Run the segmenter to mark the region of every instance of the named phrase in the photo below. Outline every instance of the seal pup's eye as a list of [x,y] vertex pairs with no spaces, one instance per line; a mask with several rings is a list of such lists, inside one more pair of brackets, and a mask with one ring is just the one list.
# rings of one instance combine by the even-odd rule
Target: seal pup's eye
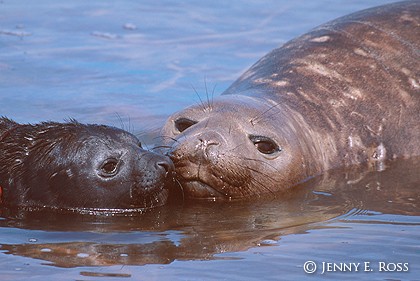
[[114,176],[117,173],[119,161],[118,160],[114,158],[111,158],[104,161],[100,168],[101,176],[108,177]]
[[196,124],[198,122],[187,118],[180,118],[176,120],[175,121],[175,128],[181,133],[190,127]]
[[248,137],[254,144],[258,151],[264,154],[270,155],[275,153],[281,151],[281,149],[277,144],[275,141],[270,138],[263,136],[258,136],[252,135]]

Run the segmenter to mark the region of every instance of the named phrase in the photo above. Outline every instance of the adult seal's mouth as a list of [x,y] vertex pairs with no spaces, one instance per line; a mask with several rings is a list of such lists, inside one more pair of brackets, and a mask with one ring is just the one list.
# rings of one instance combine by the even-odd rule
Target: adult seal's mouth
[[180,185],[181,191],[186,198],[193,199],[198,199],[215,201],[215,200],[219,201],[230,200],[229,194],[223,191],[223,186],[227,185],[214,174],[214,172],[206,168],[204,163],[195,163],[195,161],[185,161],[190,159],[177,158],[173,156],[172,160],[178,169],[175,172],[175,177]]
[[186,197],[191,198],[205,200],[213,200],[211,201],[220,200],[230,200],[230,197],[219,191],[208,184],[198,179],[190,179],[186,180],[181,180],[180,183],[182,187],[184,193]]

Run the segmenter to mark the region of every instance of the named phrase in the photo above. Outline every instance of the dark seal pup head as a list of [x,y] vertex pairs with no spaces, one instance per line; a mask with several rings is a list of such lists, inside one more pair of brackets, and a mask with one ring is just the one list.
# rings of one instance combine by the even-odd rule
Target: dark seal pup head
[[34,125],[26,124],[22,125],[5,118],[0,118],[0,187],[2,203],[7,206],[30,207],[42,207],[77,210],[86,209],[129,209],[148,208],[162,205],[166,202],[168,194],[167,185],[171,178],[173,166],[169,158],[144,150],[136,137],[129,133],[120,129],[99,125],[87,125],[72,121],[68,123],[47,122]]

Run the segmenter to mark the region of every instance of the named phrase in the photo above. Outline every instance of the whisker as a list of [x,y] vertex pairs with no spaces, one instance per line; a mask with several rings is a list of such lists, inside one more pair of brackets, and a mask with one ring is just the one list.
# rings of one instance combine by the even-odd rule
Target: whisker
[[160,148],[172,148],[172,146],[166,145],[158,145],[160,146],[155,146],[151,149],[154,150]]
[[146,132],[142,132],[142,133],[133,134],[135,133],[132,134],[135,135],[140,142],[140,143],[143,148],[143,145],[146,150],[150,150],[148,146],[144,140],[143,135],[144,137],[147,133]]
[[[252,177],[251,180],[251,182],[253,182],[257,184],[265,191],[272,194],[275,193],[269,187],[258,180],[257,179],[256,177]],[[277,184],[277,182],[270,176],[252,168],[238,164],[239,167],[250,169],[252,171],[258,174],[259,174],[263,175],[266,180],[268,177],[269,181],[270,181]],[[251,193],[252,195],[256,194],[255,191],[250,191],[253,193]]]
[[210,120],[210,119],[209,117],[206,121],[204,128],[207,128]]
[[250,121],[252,125],[256,124],[259,119],[263,119],[261,118],[268,112],[280,105],[280,103],[277,103],[273,105],[263,112],[258,116],[252,118]]
[[134,126],[131,121],[131,117],[129,115],[128,118],[128,127],[129,127],[128,131],[131,133],[135,132],[134,131]]
[[[243,143],[239,144],[233,148],[227,151],[227,152],[231,152],[238,148],[239,147],[244,145],[246,144]],[[222,155],[226,154],[227,153],[223,153]]]
[[202,106],[201,107],[204,113],[205,111],[206,113],[206,108],[205,104],[202,99],[198,92],[192,84],[191,86],[193,89],[195,93],[199,99],[200,104],[199,102],[198,106]]
[[117,112],[115,112],[116,117],[118,120],[120,124],[120,128],[123,130],[125,130],[124,122],[123,121],[121,115]]
[[248,169],[264,176],[269,178],[270,179],[274,181],[274,178],[273,178],[268,174],[250,167],[245,165],[240,164],[236,164],[240,167]]
[[[263,117],[266,119],[269,119],[273,117],[274,116],[279,114],[279,112],[274,112],[271,114]],[[263,119],[261,118],[260,118],[261,120]]]
[[159,138],[163,138],[164,140],[164,138],[169,139],[175,142],[180,142],[178,140],[172,137],[168,136],[167,136],[161,135],[163,136],[158,136],[153,138],[153,140],[155,140]]
[[212,107],[214,103],[214,95],[216,87],[217,84],[214,84],[211,95],[211,103]]
[[262,160],[256,159],[254,159],[245,157],[243,158],[242,159],[250,161],[255,161],[266,165],[272,168],[274,169],[272,170],[277,170],[274,166]]
[[[251,184],[249,184],[245,186],[243,186],[241,190],[243,195],[251,196],[258,195],[262,192],[256,192],[256,191],[253,187],[253,185],[255,185],[262,189],[264,192],[262,193],[270,193],[270,194],[274,193],[274,192],[256,178],[252,176],[251,180]],[[259,171],[239,164],[236,166],[243,168],[249,169],[254,172],[258,174],[262,174],[265,178],[268,177]],[[275,180],[268,176],[271,181]],[[240,174],[237,175],[241,176]]]
[[181,191],[182,197],[182,201],[184,204],[185,200],[185,192],[183,187],[179,180],[175,178],[174,180],[178,185]]
[[209,110],[210,112],[212,107],[210,102],[208,89],[207,84],[206,77],[204,77],[204,81],[206,96],[208,108],[208,112]]
[[[276,191],[271,190],[271,189],[259,181],[254,178],[251,180],[253,181],[265,190],[269,194],[275,195],[276,193]],[[259,193],[257,194],[261,194],[263,193]],[[276,184],[278,183],[276,182],[275,182]]]

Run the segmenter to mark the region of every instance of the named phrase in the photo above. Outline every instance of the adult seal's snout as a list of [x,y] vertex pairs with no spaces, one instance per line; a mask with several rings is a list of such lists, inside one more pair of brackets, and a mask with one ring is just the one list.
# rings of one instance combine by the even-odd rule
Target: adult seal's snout
[[420,80],[420,37],[418,32],[420,25],[420,1],[408,1],[378,7],[358,12],[324,24],[272,51],[262,58],[229,87],[224,93],[207,104],[192,106],[174,114],[169,118],[162,131],[163,146],[169,147],[177,178],[186,197],[214,199],[230,199],[259,196],[285,190],[315,175],[336,167],[365,163],[381,168],[386,160],[420,155]]
[[[188,157],[188,161],[190,161],[196,164],[204,164],[209,162],[213,162],[217,161],[218,154],[220,150],[220,147],[224,145],[224,140],[222,136],[217,132],[213,131],[206,131],[202,132],[199,132],[193,136],[191,136],[191,142],[182,142],[177,145],[175,144],[172,151],[170,155],[173,161],[178,162],[184,157]],[[189,154],[178,153],[182,151],[189,151]]]

